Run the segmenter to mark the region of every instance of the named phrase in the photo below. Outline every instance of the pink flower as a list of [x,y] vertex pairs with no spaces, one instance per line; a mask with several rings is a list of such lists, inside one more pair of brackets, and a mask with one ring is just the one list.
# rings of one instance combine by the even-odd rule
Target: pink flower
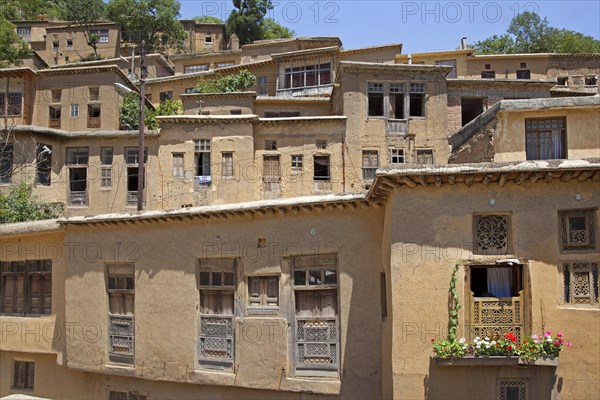
[[534,343],[537,344],[539,343],[539,340],[538,339],[534,339]]
[[556,340],[553,342],[554,347],[555,346],[559,346],[560,342]]
[[558,333],[557,334],[558,339],[559,338],[562,337],[562,333],[560,332]]
[[572,343],[570,342],[566,342],[566,346],[569,347],[573,346],[572,345]]
[[551,332],[549,331],[545,332],[544,331],[544,336],[547,337],[551,337]]

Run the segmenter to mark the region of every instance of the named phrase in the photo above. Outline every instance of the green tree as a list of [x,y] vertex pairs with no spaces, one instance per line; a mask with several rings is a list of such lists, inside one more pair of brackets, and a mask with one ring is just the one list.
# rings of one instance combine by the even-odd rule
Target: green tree
[[180,15],[180,3],[176,0],[110,0],[107,7],[107,15],[110,20],[119,23],[130,41],[139,44],[144,40],[147,52],[162,52],[167,48],[182,48],[185,37],[185,31],[178,19]]
[[38,16],[43,15],[48,17],[51,19],[60,19],[60,17],[65,5],[69,0],[3,0],[3,4],[0,7],[0,15],[9,20],[35,20]]
[[22,64],[21,58],[31,53],[29,47],[17,34],[15,26],[9,21],[2,17],[0,17],[0,68],[6,68],[12,65],[18,65]]
[[9,223],[56,218],[60,216],[62,212],[62,208],[55,204],[38,200],[38,197],[32,195],[31,187],[24,183],[12,187],[8,195],[0,194],[0,223]]
[[[183,113],[183,105],[181,101],[168,99],[161,102],[155,110],[150,109],[145,105],[144,117],[145,125],[146,129],[158,129],[158,123],[156,119],[157,116],[177,115]],[[140,117],[139,110],[139,93],[127,93],[124,97],[120,115],[121,126],[127,129],[134,130],[139,129],[139,121]]]
[[101,0],[71,0],[67,1],[63,10],[62,19],[69,22],[84,34],[87,43],[93,50],[97,59],[98,55],[97,48],[99,39],[98,35],[91,32],[90,29],[96,22],[104,20],[106,16],[106,4]]
[[550,27],[546,18],[542,19],[538,14],[531,12],[523,12],[512,19],[506,34],[493,36],[475,43],[472,47],[480,54],[496,54],[535,53],[595,53],[600,52],[600,41],[593,38],[574,31]]
[[222,75],[216,74],[208,78],[201,77],[196,87],[194,88],[197,93],[222,93],[243,92],[256,85],[256,77],[246,70],[243,70],[238,73],[233,75]]
[[198,16],[194,17],[195,22],[201,24],[224,24],[225,22],[219,18],[212,16]]
[[227,20],[227,31],[228,37],[234,33],[238,36],[241,45],[252,43],[254,41],[262,38],[262,24],[267,11],[273,8],[271,0],[233,0],[233,4],[236,9],[231,12]]
[[295,36],[295,32],[292,30],[279,24],[271,18],[267,18],[262,21],[261,27],[261,39],[272,39],[287,38],[291,38]]

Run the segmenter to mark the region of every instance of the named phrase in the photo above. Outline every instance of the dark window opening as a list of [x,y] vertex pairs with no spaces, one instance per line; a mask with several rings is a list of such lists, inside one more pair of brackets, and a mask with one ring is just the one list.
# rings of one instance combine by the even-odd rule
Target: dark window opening
[[473,293],[474,297],[517,297],[523,289],[523,270],[522,265],[514,265],[510,266],[472,266],[470,271],[471,275],[471,284],[470,288]]
[[481,78],[486,79],[494,79],[495,77],[495,71],[482,71],[481,74]]
[[41,143],[37,145],[36,152],[36,162],[37,166],[36,170],[37,180],[37,184],[49,186],[51,183],[52,150],[52,147],[53,146]]
[[517,70],[516,75],[517,79],[531,79],[530,70]]
[[330,169],[329,156],[314,156],[314,180],[330,180]]
[[461,122],[463,126],[474,119],[482,113],[483,113],[484,109],[483,99],[461,98]]

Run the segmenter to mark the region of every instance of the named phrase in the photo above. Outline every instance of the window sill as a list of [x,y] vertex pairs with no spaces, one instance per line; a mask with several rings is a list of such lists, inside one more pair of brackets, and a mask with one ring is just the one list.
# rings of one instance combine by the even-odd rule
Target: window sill
[[600,312],[600,305],[596,304],[592,305],[588,305],[584,304],[578,305],[563,304],[563,305],[556,306],[558,310],[562,310],[583,311],[589,311]]
[[262,316],[278,316],[279,314],[279,307],[250,307],[250,305],[247,309],[246,316],[251,317],[251,316],[255,316],[259,317]]

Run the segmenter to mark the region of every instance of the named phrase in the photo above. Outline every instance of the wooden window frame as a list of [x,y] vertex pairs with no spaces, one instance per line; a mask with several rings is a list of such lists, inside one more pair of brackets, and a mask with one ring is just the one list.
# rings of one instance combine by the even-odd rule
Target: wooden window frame
[[[596,250],[596,235],[597,224],[595,216],[597,209],[583,209],[579,210],[567,210],[559,212],[559,242],[561,252],[592,252]],[[572,243],[571,238],[571,221],[570,219],[575,217],[584,218],[585,227],[584,231],[587,238],[587,242],[582,244]]]
[[[235,350],[236,318],[239,306],[236,297],[238,281],[238,259],[205,259],[199,260],[197,280],[198,300],[198,338],[196,359],[201,368],[225,370],[232,370],[235,360]],[[232,301],[231,308],[231,313],[211,313],[203,314],[203,306],[202,301],[203,295],[211,293],[220,296],[231,296]],[[223,357],[206,355],[205,350],[210,351],[210,341],[224,341],[230,354]],[[221,331],[221,336],[215,333]]]
[[176,179],[185,179],[185,156],[183,152],[172,152],[172,177]]
[[[562,302],[566,305],[578,307],[593,307],[598,308],[599,304],[599,292],[600,288],[599,279],[599,263],[587,261],[562,261],[562,285],[563,291]],[[574,284],[576,274],[587,276],[588,288],[588,295],[577,295]]]
[[[11,261],[0,262],[0,315],[7,315],[27,317],[34,317],[52,314],[52,261],[48,259],[43,260]],[[7,294],[9,280],[13,282],[16,278],[14,297],[12,301],[16,310],[18,286],[21,286],[22,299],[22,312],[5,312],[5,297]],[[32,293],[32,279],[40,279],[39,303],[39,312],[32,312],[32,306],[33,302]],[[34,264],[38,266],[33,267]]]
[[[18,360],[13,360],[13,378],[11,384],[11,389],[16,390],[34,390],[35,384],[35,362]],[[20,376],[20,373],[24,373],[24,376]]]
[[[133,364],[135,356],[135,331],[134,327],[135,319],[135,265],[131,263],[112,263],[106,265],[106,289],[108,300],[108,347],[109,361],[117,363],[128,364]],[[112,313],[113,301],[117,302],[120,303],[120,312]],[[117,349],[122,346],[123,342],[130,343],[129,350],[123,351]],[[131,304],[131,313],[127,309],[127,304]]]
[[[291,258],[292,275],[293,305],[294,322],[292,331],[294,336],[291,348],[291,356],[292,370],[296,376],[339,378],[339,373],[341,365],[340,310],[340,300],[339,296],[340,278],[337,253],[308,256],[296,256]],[[321,293],[331,293],[335,291],[335,316],[323,316],[319,311],[317,316],[309,317],[298,317],[298,296],[313,293],[317,298],[321,298]],[[333,347],[335,351],[335,363],[317,363],[311,364],[298,362],[301,345],[308,357],[308,350],[311,343],[318,344],[322,342]],[[297,336],[306,329],[321,330],[328,335],[335,335],[334,339],[329,338],[321,341],[306,336],[306,332],[298,338]],[[327,272],[335,277],[335,282],[327,281]],[[319,325],[312,327],[304,328],[306,323]],[[329,328],[333,327],[333,331]]]
[[[249,276],[247,279],[248,296],[247,301],[247,315],[269,315],[278,314],[280,301],[279,298],[281,292],[279,275],[267,275],[263,276]],[[276,281],[277,292],[275,296],[269,296],[269,281]],[[258,296],[253,296],[252,293],[253,281],[259,286]]]
[[221,152],[221,179],[232,179],[235,177],[234,158],[234,152]]

